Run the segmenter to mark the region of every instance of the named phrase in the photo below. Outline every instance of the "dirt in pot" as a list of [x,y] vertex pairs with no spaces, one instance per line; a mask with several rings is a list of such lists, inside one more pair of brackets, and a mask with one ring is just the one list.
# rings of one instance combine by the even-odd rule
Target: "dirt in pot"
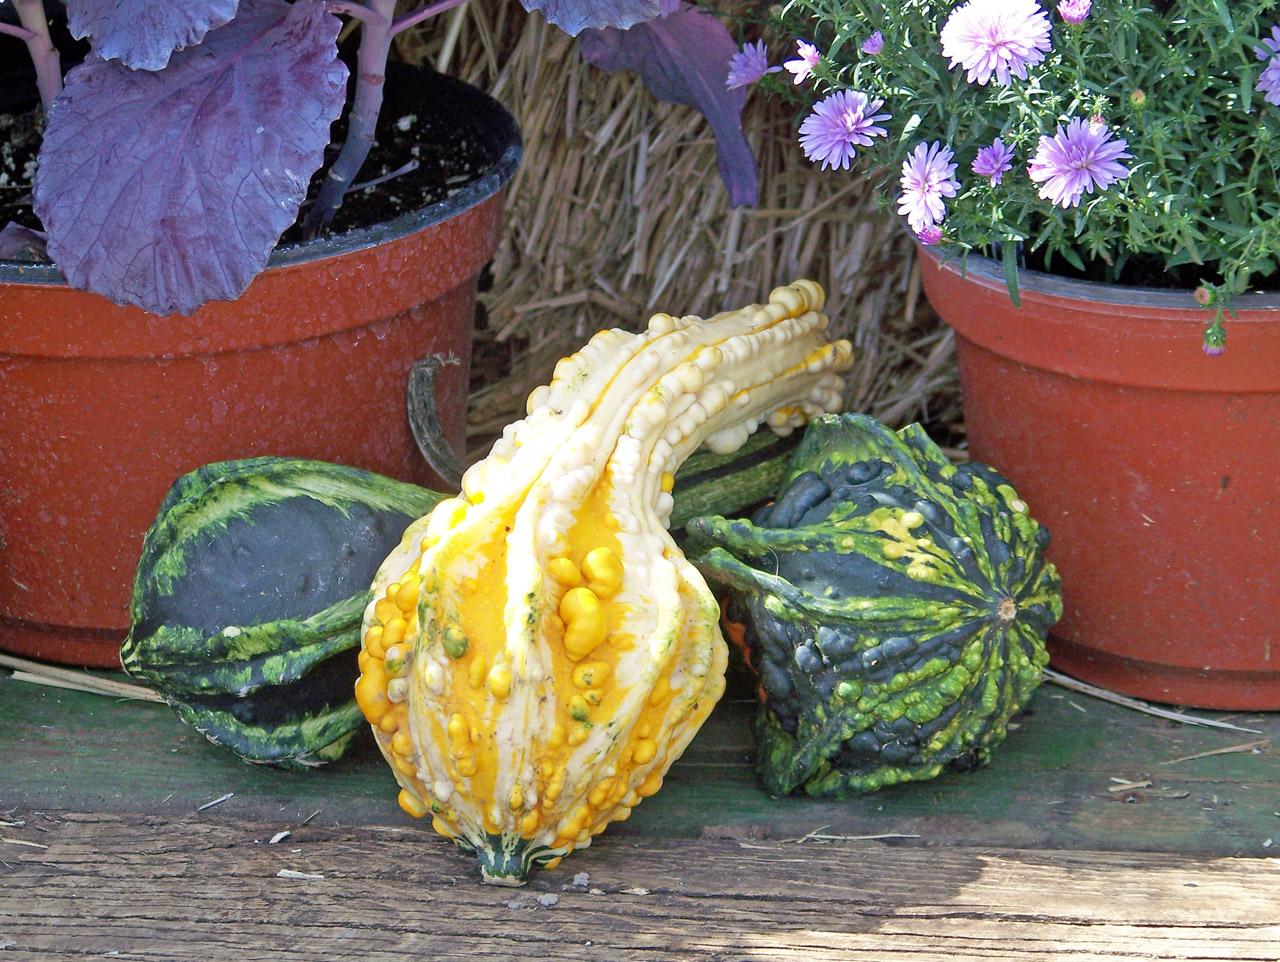
[[31,209],[31,186],[36,167],[36,158],[43,126],[43,112],[37,108],[14,113],[0,113],[0,228],[11,221],[34,230],[39,230],[41,226]]
[[[390,103],[380,112],[374,145],[329,228],[328,234],[371,226],[441,201],[466,186],[492,166],[492,158],[486,148],[444,116],[394,109]],[[333,141],[325,152],[325,161],[313,177],[300,213],[299,221],[284,232],[280,244],[302,241],[301,224],[346,136],[346,115],[333,126]]]

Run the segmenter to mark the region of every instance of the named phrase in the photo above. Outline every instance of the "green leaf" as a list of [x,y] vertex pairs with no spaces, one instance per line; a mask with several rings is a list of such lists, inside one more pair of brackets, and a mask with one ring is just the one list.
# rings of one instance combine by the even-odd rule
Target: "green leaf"
[[1235,27],[1225,0],[1213,0],[1213,6],[1221,22],[1228,31],[1234,32]]
[[1018,284],[1016,255],[1015,244],[1005,242],[1002,246],[1002,257],[1007,288],[1012,304],[1017,308],[1021,307]]

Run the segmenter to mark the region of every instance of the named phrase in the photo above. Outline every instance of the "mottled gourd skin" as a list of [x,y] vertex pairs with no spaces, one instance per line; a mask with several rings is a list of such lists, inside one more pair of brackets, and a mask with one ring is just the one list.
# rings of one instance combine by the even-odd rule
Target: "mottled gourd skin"
[[801,788],[812,796],[845,797],[899,782],[932,778],[948,766],[962,770],[984,764],[1007,733],[1007,723],[1037,687],[1048,659],[1043,640],[1062,612],[1058,576],[1043,556],[1049,533],[1032,519],[1007,480],[983,464],[952,465],[917,424],[896,433],[864,415],[820,417],[808,428],[778,499],[748,522],[706,517],[689,522],[689,551],[707,577],[728,587],[727,621],[738,629],[761,684],[763,703],[755,724],[758,772],[770,792],[781,797]]
[[476,856],[485,882],[521,885],[534,865],[552,865],[654,792],[723,692],[727,649],[720,633],[718,601],[668,533],[675,470],[701,442],[721,453],[739,448],[762,422],[783,434],[840,405],[841,372],[852,359],[848,342],[828,340],[820,287],[803,280],[771,294],[769,302],[710,318],[653,316],[645,332],[604,331],[557,366],[552,383],[530,395],[527,412],[463,478],[462,492],[413,524],[377,574],[366,615],[356,697],[401,788],[400,805]]
[[133,588],[130,633],[122,647],[122,663],[130,675],[157,690],[187,723],[246,760],[297,769],[314,767],[339,758],[365,723],[350,694],[362,615],[370,597],[369,581],[410,522],[446,496],[358,469],[305,459],[255,458],[207,465],[176,480],[144,539]]

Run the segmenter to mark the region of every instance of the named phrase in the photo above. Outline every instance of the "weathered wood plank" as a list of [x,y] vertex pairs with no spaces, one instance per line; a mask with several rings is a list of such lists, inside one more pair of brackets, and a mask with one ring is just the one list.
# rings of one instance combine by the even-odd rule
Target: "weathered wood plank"
[[[298,825],[279,845],[267,842],[282,826],[193,815],[178,819],[21,813],[8,814],[0,845],[0,943],[9,958],[57,960],[110,953],[119,960],[297,960],[439,958],[598,959],[797,962],[965,959],[969,960],[1280,959],[1280,859],[1196,858],[1160,853],[1030,852],[864,841],[794,843],[743,839],[602,838],[519,890],[478,885],[470,861],[423,827]],[[279,878],[281,868],[324,877],[311,879]]]
[[[729,694],[673,768],[662,791],[636,808],[630,820],[610,827],[606,837],[698,836],[709,829],[733,836],[797,837],[826,826],[830,834],[915,834],[938,844],[991,845],[1020,848],[1143,850],[1265,856],[1280,851],[1280,819],[1274,815],[1280,793],[1280,713],[1236,717],[1235,723],[1264,730],[1262,735],[1189,728],[1045,686],[989,767],[840,802],[800,798],[772,800],[758,787],[751,765],[750,702]],[[231,791],[235,796],[210,811],[259,822],[299,820],[319,811],[316,822],[412,824],[395,806],[395,781],[371,744],[329,769],[299,774],[246,765],[184,726],[167,707],[38,688],[0,676],[0,813],[7,807],[178,816]],[[1113,793],[1114,779],[1152,782],[1147,788]],[[1256,746],[1246,751],[1175,760],[1248,742]]]

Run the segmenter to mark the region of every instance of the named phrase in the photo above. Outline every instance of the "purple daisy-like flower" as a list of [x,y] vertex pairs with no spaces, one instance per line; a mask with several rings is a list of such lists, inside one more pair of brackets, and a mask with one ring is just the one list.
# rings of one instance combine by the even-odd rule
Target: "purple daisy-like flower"
[[816,104],[813,111],[800,125],[800,144],[806,156],[824,169],[829,167],[847,169],[857,153],[856,146],[870,146],[876,136],[886,136],[887,131],[877,123],[891,118],[889,113],[876,113],[883,104],[883,99],[872,99],[860,91],[840,90]]
[[1078,24],[1087,19],[1091,11],[1091,0],[1062,0],[1057,6],[1057,11],[1064,21],[1071,24]]
[[998,138],[989,147],[980,148],[971,166],[972,172],[979,176],[988,177],[991,187],[1001,185],[1003,173],[1012,170],[1013,148]]
[[1256,91],[1264,93],[1266,101],[1280,106],[1280,25],[1272,26],[1272,37],[1263,39],[1263,46],[1253,48],[1258,59],[1268,61],[1255,88]]
[[1085,192],[1107,189],[1110,185],[1129,176],[1129,171],[1120,161],[1131,156],[1127,151],[1127,141],[1114,135],[1113,131],[1103,123],[1089,123],[1080,118],[1070,120],[1066,129],[1059,125],[1053,137],[1041,136],[1035,154],[1028,167],[1029,178],[1041,184],[1038,196],[1064,208],[1077,206]]
[[1026,79],[1028,66],[1040,63],[1051,48],[1049,19],[1036,0],[970,0],[951,13],[940,33],[942,53],[951,59],[950,67],[964,66],[968,82],[986,85],[994,75],[999,85],[1009,85],[1011,76]]
[[726,88],[731,89],[749,85],[756,82],[768,73],[780,71],[780,67],[769,67],[765,45],[763,41],[744,44],[742,48],[730,58],[726,80]]
[[923,228],[916,232],[916,239],[924,246],[935,246],[942,240],[943,234],[942,229],[935,225],[931,225]]
[[906,216],[909,226],[917,233],[942,221],[946,213],[943,197],[955,197],[960,185],[954,176],[957,165],[952,162],[955,153],[941,142],[918,143],[902,165],[901,187],[903,192],[898,199],[898,213]]
[[821,55],[816,46],[801,40],[797,42],[797,58],[783,62],[783,67],[789,72],[793,74],[793,84],[801,84],[809,77],[813,69],[817,64]]
[[860,46],[860,51],[865,54],[871,56],[876,56],[882,51],[884,44],[883,33],[879,30],[875,30]]

